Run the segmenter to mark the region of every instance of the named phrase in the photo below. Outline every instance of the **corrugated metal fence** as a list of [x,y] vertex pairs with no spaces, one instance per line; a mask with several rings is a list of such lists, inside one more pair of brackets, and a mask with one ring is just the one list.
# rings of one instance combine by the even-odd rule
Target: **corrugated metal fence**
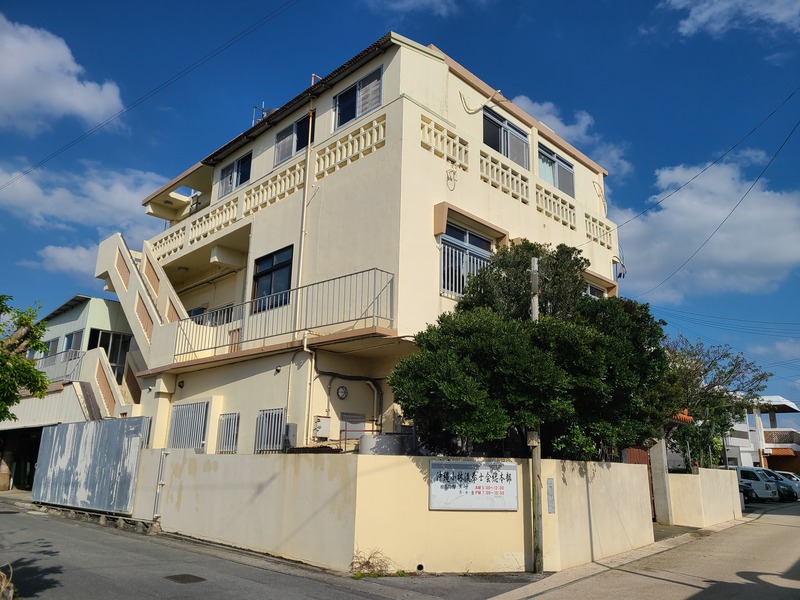
[[141,448],[146,445],[150,422],[150,417],[130,418],[78,423],[63,424],[44,428],[42,436],[32,493],[32,501],[94,511],[128,515],[132,513],[137,473]]

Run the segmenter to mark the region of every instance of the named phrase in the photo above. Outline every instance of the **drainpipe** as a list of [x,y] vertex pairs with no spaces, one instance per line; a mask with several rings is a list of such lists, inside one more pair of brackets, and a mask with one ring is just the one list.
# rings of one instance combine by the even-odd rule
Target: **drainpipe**
[[[308,137],[306,151],[303,192],[302,197],[300,232],[298,247],[298,258],[297,281],[298,297],[295,303],[295,319],[294,328],[295,330],[294,339],[296,339],[300,316],[300,307],[299,296],[302,285],[303,264],[304,254],[304,241],[306,225],[306,219],[307,205],[309,201],[309,190],[311,186],[312,174],[315,175],[316,164],[315,160],[312,168],[312,145],[313,133],[315,125],[313,102],[314,97],[310,94],[308,115],[309,119]],[[311,79],[311,86],[313,87],[315,79],[321,79],[313,73]]]
[[307,394],[305,417],[306,421],[305,426],[305,436],[304,445],[308,445],[311,440],[312,415],[311,415],[313,376],[315,369],[315,351],[308,349],[308,331],[303,331],[303,351],[307,352],[310,360]]

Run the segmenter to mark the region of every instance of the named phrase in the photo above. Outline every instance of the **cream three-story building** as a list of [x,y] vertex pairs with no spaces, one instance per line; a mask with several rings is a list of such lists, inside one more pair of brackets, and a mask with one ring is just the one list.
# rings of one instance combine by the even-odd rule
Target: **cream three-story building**
[[169,222],[169,227],[138,249],[129,248],[119,234],[101,243],[96,272],[118,296],[136,338],[126,367],[138,380],[140,402],[122,409],[129,415],[151,416],[151,446],[200,448],[209,453],[277,452],[289,446],[325,445],[350,450],[363,434],[400,432],[402,423],[385,378],[398,359],[414,351],[412,336],[454,305],[469,274],[482,266],[494,250],[518,238],[579,247],[592,264],[586,274],[588,294],[613,295],[617,241],[614,225],[605,217],[604,169],[442,52],[390,33],[239,135],[142,201],[146,213]]

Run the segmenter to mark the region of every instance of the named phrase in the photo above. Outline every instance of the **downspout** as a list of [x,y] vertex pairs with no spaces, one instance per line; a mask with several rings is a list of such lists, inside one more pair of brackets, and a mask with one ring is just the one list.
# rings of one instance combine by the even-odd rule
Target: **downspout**
[[[299,295],[302,284],[304,249],[304,241],[306,225],[306,219],[307,205],[309,201],[309,189],[311,185],[312,177],[312,169],[315,176],[316,163],[315,160],[313,168],[311,163],[312,153],[312,142],[315,125],[313,102],[314,97],[310,95],[308,115],[309,119],[308,136],[306,151],[304,178],[301,213],[300,233],[298,247],[298,258],[297,281],[298,297],[295,302],[295,319],[294,328],[295,332],[294,336],[295,340],[299,329],[300,309]],[[311,80],[312,88],[316,79],[322,79],[312,73]]]
[[311,364],[309,370],[306,405],[305,416],[306,420],[305,427],[305,436],[304,445],[308,445],[311,440],[311,429],[312,425],[311,406],[313,379],[313,375],[316,369],[315,358],[315,352],[309,349],[307,344],[309,331],[303,331],[303,351],[308,353]]

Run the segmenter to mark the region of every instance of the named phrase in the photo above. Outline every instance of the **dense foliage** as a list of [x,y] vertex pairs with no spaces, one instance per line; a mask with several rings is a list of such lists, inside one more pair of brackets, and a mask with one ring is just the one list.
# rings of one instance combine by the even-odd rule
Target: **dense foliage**
[[682,336],[668,341],[665,345],[670,365],[665,386],[676,403],[687,409],[694,418],[694,423],[674,428],[668,435],[668,442],[671,449],[682,454],[686,465],[691,466],[696,459],[702,467],[713,467],[719,464],[722,450],[722,439],[735,423],[742,421],[749,410],[755,405],[771,374],[762,370],[726,345],[706,346],[700,341],[693,343]]
[[[657,434],[674,407],[670,403],[675,396],[655,396],[652,391],[663,378],[667,367],[661,323],[653,319],[646,305],[615,298],[600,300],[585,298],[583,272],[588,264],[577,249],[561,245],[555,249],[526,241],[498,251],[488,266],[472,279],[454,313],[442,315],[437,322],[416,336],[419,352],[399,362],[388,379],[405,416],[413,420],[419,436],[429,451],[456,454],[477,452],[525,455],[527,431],[541,426],[543,454],[576,459],[607,458],[616,448],[636,445]],[[541,319],[530,321],[531,290],[530,268],[532,256],[540,258]]]
[[44,397],[49,381],[43,373],[36,369],[34,361],[26,357],[27,350],[46,351],[46,347],[42,341],[46,326],[43,322],[36,322],[37,309],[33,308],[18,309],[11,306],[12,297],[0,294],[0,369],[0,421],[16,419],[9,409],[19,401],[19,392],[23,389],[38,397]]

